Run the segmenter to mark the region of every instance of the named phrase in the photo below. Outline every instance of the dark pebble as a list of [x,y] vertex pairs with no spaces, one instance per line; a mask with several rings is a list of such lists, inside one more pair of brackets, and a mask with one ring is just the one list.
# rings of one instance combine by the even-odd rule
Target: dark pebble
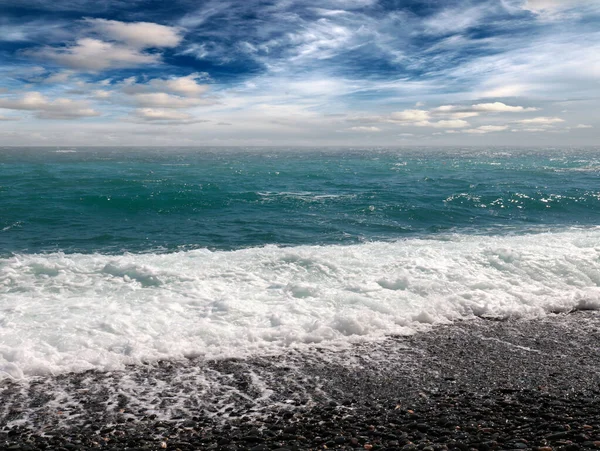
[[[600,314],[592,312],[571,320],[568,314],[544,321],[506,322],[478,320],[435,328],[430,332],[409,337],[394,337],[382,343],[363,343],[343,351],[292,352],[282,356],[212,361],[192,360],[188,363],[161,362],[110,373],[93,372],[45,377],[23,383],[0,381],[0,450],[86,450],[258,451],[267,450],[292,451],[334,449],[343,450],[494,451],[504,449],[533,449],[539,451],[571,451],[600,448],[600,353],[596,352],[600,333]],[[137,379],[139,391],[153,387],[143,402],[125,388]],[[250,376],[252,372],[272,391],[265,399]],[[216,377],[210,387],[197,388],[197,375]],[[346,353],[361,365],[346,365]],[[588,330],[583,317],[597,326]],[[122,377],[128,384],[118,384]]]

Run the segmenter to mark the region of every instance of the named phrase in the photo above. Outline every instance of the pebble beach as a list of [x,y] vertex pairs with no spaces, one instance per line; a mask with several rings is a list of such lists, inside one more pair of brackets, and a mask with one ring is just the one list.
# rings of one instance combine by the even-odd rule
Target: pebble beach
[[381,342],[355,344],[344,350],[313,349],[245,359],[167,361],[129,367],[122,371],[109,372],[91,371],[0,383],[0,448],[10,450],[77,450],[94,449],[117,450],[295,450],[350,449],[383,450],[508,449],[563,450],[600,449],[600,353],[597,345],[600,334],[599,312],[574,312],[533,320],[472,320],[439,327],[407,337],[390,337]]

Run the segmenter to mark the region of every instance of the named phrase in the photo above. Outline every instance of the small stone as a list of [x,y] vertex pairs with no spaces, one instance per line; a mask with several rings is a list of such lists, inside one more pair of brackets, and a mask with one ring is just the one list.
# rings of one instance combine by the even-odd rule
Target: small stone
[[365,450],[371,450],[373,449],[373,445],[371,444],[365,444],[364,447]]
[[243,440],[250,443],[259,443],[263,441],[264,440],[260,437],[256,435],[248,435],[243,437]]
[[160,443],[160,447],[163,449],[166,449],[167,447],[167,443],[163,441],[163,442]]
[[416,425],[416,429],[421,432],[426,432],[429,430],[429,426],[427,424],[423,423],[420,423]]
[[268,447],[264,445],[259,445],[254,447],[249,451],[268,451]]
[[568,433],[566,432],[556,432],[546,436],[547,439],[552,440],[556,440],[564,438],[568,436]]
[[334,439],[335,444],[344,444],[346,442],[346,438],[342,436],[339,436]]

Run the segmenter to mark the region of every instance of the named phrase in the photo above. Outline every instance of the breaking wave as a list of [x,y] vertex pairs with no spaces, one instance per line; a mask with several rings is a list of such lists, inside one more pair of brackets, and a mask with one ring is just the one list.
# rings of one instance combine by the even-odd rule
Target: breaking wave
[[190,250],[185,252],[112,255],[96,254],[21,254],[0,260],[0,377],[19,378],[42,374],[96,369],[107,370],[145,361],[203,356],[213,358],[276,353],[290,347],[323,346],[336,347],[363,340],[374,340],[390,334],[409,334],[437,324],[478,317],[511,318],[536,318],[552,312],[600,308],[600,227],[515,236],[478,236],[457,234],[418,239],[345,245],[281,247],[269,246],[230,251]]

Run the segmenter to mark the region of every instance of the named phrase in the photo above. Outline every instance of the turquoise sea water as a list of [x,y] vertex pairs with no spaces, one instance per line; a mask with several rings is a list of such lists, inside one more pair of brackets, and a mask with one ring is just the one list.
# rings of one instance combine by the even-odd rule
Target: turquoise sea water
[[0,254],[49,252],[108,253],[164,251],[198,248],[227,250],[271,244],[290,246],[305,244],[343,244],[454,232],[482,234],[517,233],[542,229],[600,224],[600,149],[343,149],[107,148],[0,148]]

